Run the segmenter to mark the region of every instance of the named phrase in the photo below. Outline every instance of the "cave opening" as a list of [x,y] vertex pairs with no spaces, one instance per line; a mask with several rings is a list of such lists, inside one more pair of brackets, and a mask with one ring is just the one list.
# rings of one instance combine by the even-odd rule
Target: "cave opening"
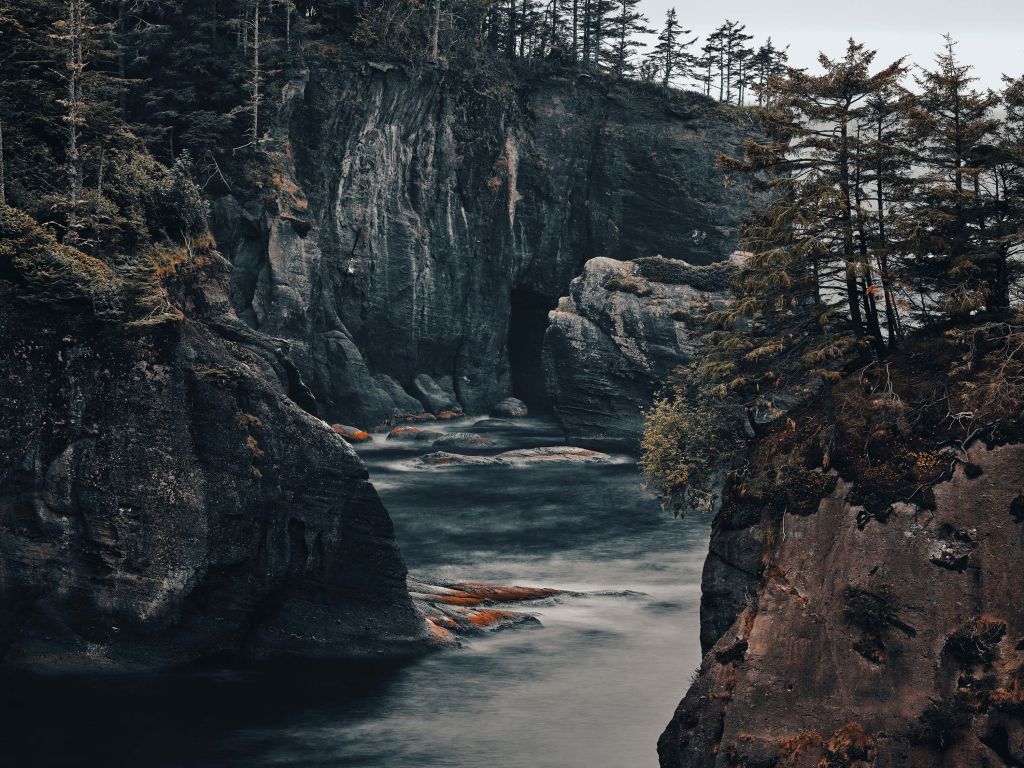
[[511,312],[508,341],[508,347],[514,396],[525,402],[532,411],[549,412],[553,408],[546,389],[543,362],[543,342],[548,323],[548,313],[556,307],[557,301],[530,289],[513,289],[511,296]]

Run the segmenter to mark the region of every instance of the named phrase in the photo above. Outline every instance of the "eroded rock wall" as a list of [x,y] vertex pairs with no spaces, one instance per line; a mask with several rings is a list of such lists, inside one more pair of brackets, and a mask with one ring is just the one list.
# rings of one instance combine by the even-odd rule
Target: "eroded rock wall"
[[426,629],[410,600],[391,522],[354,451],[342,438],[295,403],[300,386],[283,345],[254,333],[234,316],[227,299],[227,263],[213,253],[192,266],[179,300],[187,318],[139,328],[95,320],[87,307],[55,307],[10,300],[0,306],[0,564],[0,664],[38,670],[117,670],[153,668],[217,654],[340,658],[380,652],[403,653],[421,648]]
[[428,68],[412,68],[342,56],[331,70],[311,70],[287,88],[271,144],[279,169],[258,200],[225,196],[215,204],[217,241],[233,263],[232,298],[236,310],[255,329],[291,341],[294,359],[326,418],[367,427],[413,410],[437,410],[416,388],[417,377],[426,377],[466,411],[482,412],[513,392],[507,351],[513,290],[527,292],[554,304],[590,257],[629,259],[657,254],[703,264],[722,259],[733,250],[740,218],[750,205],[743,187],[726,187],[713,165],[718,150],[736,150],[751,128],[746,119],[695,95],[671,94],[634,84],[614,83],[552,65],[520,73],[511,81],[489,81]]
[[1024,617],[1018,593],[1024,581],[1024,495],[1024,446],[1010,445],[988,449],[978,444],[949,480],[935,487],[935,510],[899,503],[885,522],[866,518],[845,500],[850,487],[841,481],[813,514],[785,514],[778,525],[753,525],[739,534],[717,525],[713,539],[734,563],[746,560],[747,585],[751,569],[762,571],[745,599],[730,602],[733,620],[726,630],[729,609],[724,600],[704,640],[713,643],[692,686],[660,740],[659,752],[663,768],[710,766],[867,766],[882,768],[1024,765]]

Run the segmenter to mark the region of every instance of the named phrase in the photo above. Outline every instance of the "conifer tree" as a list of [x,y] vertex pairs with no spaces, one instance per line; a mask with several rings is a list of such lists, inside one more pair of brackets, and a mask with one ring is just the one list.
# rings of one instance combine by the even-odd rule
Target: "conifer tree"
[[614,15],[610,17],[612,40],[604,59],[609,70],[617,76],[621,77],[635,72],[637,65],[633,62],[635,51],[643,45],[635,36],[655,32],[648,27],[648,18],[638,11],[640,0],[617,0],[617,6]]
[[695,43],[696,39],[688,40],[682,39],[691,34],[691,30],[683,30],[678,21],[675,8],[671,8],[667,11],[665,23],[659,34],[652,58],[661,76],[662,84],[666,87],[680,80],[694,76],[695,59],[688,49]]
[[943,50],[936,56],[934,69],[923,69],[916,78],[920,93],[914,123],[919,150],[914,160],[922,171],[915,196],[913,250],[923,303],[918,309],[924,319],[936,319],[937,315],[960,317],[985,308],[1006,306],[1008,299],[1001,253],[994,245],[988,226],[988,201],[981,187],[982,177],[988,170],[986,148],[994,143],[999,124],[992,113],[999,97],[991,92],[981,93],[973,88],[972,67],[961,62],[956,52],[956,42],[947,34]]

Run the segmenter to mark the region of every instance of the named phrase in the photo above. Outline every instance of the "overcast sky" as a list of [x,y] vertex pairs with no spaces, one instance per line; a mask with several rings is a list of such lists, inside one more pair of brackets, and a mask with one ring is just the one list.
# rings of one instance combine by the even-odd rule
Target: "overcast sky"
[[942,45],[941,35],[949,31],[960,42],[959,51],[964,61],[975,65],[980,86],[998,88],[1002,73],[1018,76],[1024,74],[1024,0],[774,0],[722,0],[718,2],[675,0],[640,0],[653,26],[660,26],[669,7],[675,7],[682,25],[703,36],[727,18],[745,23],[758,44],[770,35],[776,43],[790,44],[791,62],[796,66],[814,66],[819,51],[838,57],[850,36],[877,50],[879,65],[908,54],[915,63],[931,65],[935,51]]

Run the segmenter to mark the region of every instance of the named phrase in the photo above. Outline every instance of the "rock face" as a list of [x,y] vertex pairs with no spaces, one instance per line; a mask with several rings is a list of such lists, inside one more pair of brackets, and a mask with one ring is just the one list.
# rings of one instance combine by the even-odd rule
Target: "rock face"
[[678,261],[655,257],[624,262],[602,257],[588,261],[581,276],[571,282],[569,293],[552,313],[544,344],[544,361],[548,390],[557,416],[570,440],[584,444],[614,444],[635,450],[643,430],[643,413],[675,367],[690,361],[710,309],[723,307],[728,298],[726,290],[733,267],[725,262],[698,268]]
[[[540,352],[545,316],[589,257],[635,258],[658,253],[703,264],[722,259],[734,249],[738,224],[751,203],[743,187],[725,188],[713,167],[716,151],[737,149],[751,128],[704,98],[604,80],[555,66],[501,85],[462,79],[455,73],[367,62],[341,52],[331,71],[313,70],[287,88],[269,147],[280,169],[258,200],[223,197],[214,204],[217,243],[234,264],[230,298],[239,315],[255,330],[290,341],[291,355],[326,419],[366,428],[421,410],[484,413],[508,395],[543,392]],[[514,393],[509,348],[516,349],[518,390]]]
[[1019,587],[1024,581],[1021,522],[1024,445],[1008,445],[990,449],[976,445],[949,481],[934,487],[934,510],[897,502],[885,521],[866,517],[845,500],[850,487],[841,481],[811,514],[785,514],[780,526],[769,531],[759,525],[737,532],[717,523],[704,586],[721,596],[726,565],[747,585],[746,600],[719,599],[705,641],[713,643],[696,680],[658,743],[663,768],[707,766],[995,766],[1024,764],[1024,613],[1020,608]]
[[421,647],[427,631],[404,586],[406,571],[393,539],[391,522],[353,449],[331,428],[296,405],[300,391],[284,347],[255,333],[235,318],[227,301],[227,264],[213,256],[188,281],[205,289],[180,298],[189,319],[138,328],[92,320],[90,312],[5,301],[0,308],[0,583],[0,665],[43,670],[147,669],[212,655],[339,657],[382,652],[404,653]]

